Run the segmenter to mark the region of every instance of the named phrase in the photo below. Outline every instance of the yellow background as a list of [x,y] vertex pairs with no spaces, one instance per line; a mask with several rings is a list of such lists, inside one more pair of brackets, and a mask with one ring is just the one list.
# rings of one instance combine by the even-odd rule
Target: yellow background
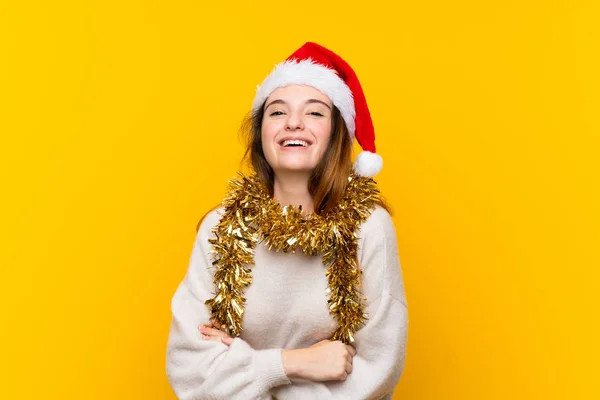
[[393,206],[410,313],[408,359],[394,399],[598,399],[598,293],[600,230],[598,180],[599,102],[597,9],[593,1],[496,1],[316,2],[86,1],[10,1],[0,2],[0,129],[2,310],[0,399],[174,399],[163,369],[172,295],[185,272],[199,218],[222,199],[227,180],[235,176],[243,150],[236,132],[250,106],[256,86],[272,68],[308,39],[337,51],[355,68],[362,82],[375,123],[378,149],[386,162],[378,181]]

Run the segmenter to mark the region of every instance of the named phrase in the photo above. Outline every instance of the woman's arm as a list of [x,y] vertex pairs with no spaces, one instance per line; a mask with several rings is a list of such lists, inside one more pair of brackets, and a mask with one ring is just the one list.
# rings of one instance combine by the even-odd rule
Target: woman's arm
[[[293,349],[284,350],[282,353],[283,367],[286,374],[290,379],[304,379],[315,381],[345,380],[352,371],[352,359],[356,352],[353,346],[344,344],[340,341],[323,340],[307,348]],[[227,345],[231,345],[235,340],[226,333],[226,329],[218,328],[218,325],[211,321],[211,325],[206,324],[199,327],[200,332],[204,335],[203,339],[221,342]]]
[[290,383],[282,365],[282,349],[255,350],[240,338],[235,338],[230,346],[216,341],[203,340],[197,327],[210,321],[211,316],[204,301],[212,296],[213,286],[212,276],[208,269],[211,264],[208,258],[210,247],[208,240],[211,228],[217,223],[220,216],[215,209],[204,219],[197,234],[186,275],[173,296],[171,305],[172,317],[166,352],[166,373],[171,386],[179,399],[245,399],[272,399],[268,389]]

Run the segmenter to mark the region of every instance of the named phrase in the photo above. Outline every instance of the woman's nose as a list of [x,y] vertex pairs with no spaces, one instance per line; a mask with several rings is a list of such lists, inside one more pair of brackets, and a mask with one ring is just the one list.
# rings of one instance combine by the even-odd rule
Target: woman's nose
[[303,129],[303,123],[302,118],[297,115],[291,114],[289,118],[287,119],[286,124],[286,129],[291,130]]

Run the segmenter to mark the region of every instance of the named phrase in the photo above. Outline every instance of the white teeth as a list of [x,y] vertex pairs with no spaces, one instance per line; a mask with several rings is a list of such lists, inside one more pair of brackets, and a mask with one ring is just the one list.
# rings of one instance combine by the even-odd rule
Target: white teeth
[[294,145],[298,146],[307,147],[309,146],[308,142],[301,140],[285,140],[282,144],[283,147],[288,147],[286,146]]

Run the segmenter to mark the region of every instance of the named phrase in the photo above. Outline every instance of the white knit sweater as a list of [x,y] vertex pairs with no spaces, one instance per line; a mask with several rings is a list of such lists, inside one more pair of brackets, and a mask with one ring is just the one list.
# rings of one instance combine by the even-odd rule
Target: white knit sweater
[[171,305],[172,317],[166,355],[166,370],[169,381],[179,399],[224,399],[231,400],[272,399],[283,400],[342,399],[346,400],[379,399],[390,399],[404,368],[406,354],[408,319],[407,307],[394,225],[386,210],[378,206],[359,230],[359,265],[363,272],[362,292],[368,299],[366,310],[368,314],[366,325],[355,334],[356,354],[353,359],[353,371],[345,381],[314,382],[287,378],[282,363],[282,350],[305,348],[330,337],[337,325],[327,308],[325,267],[320,256],[306,256],[301,252],[285,253],[269,250],[262,244],[256,245],[255,264],[252,268],[253,282],[245,291],[246,303],[241,336],[228,346],[219,342],[202,340],[198,327],[202,324],[209,323],[210,313],[204,302],[214,295],[212,261],[208,239],[215,236],[210,229],[217,224],[223,212],[221,208],[212,211],[205,218],[198,231],[186,275],[174,294]]

